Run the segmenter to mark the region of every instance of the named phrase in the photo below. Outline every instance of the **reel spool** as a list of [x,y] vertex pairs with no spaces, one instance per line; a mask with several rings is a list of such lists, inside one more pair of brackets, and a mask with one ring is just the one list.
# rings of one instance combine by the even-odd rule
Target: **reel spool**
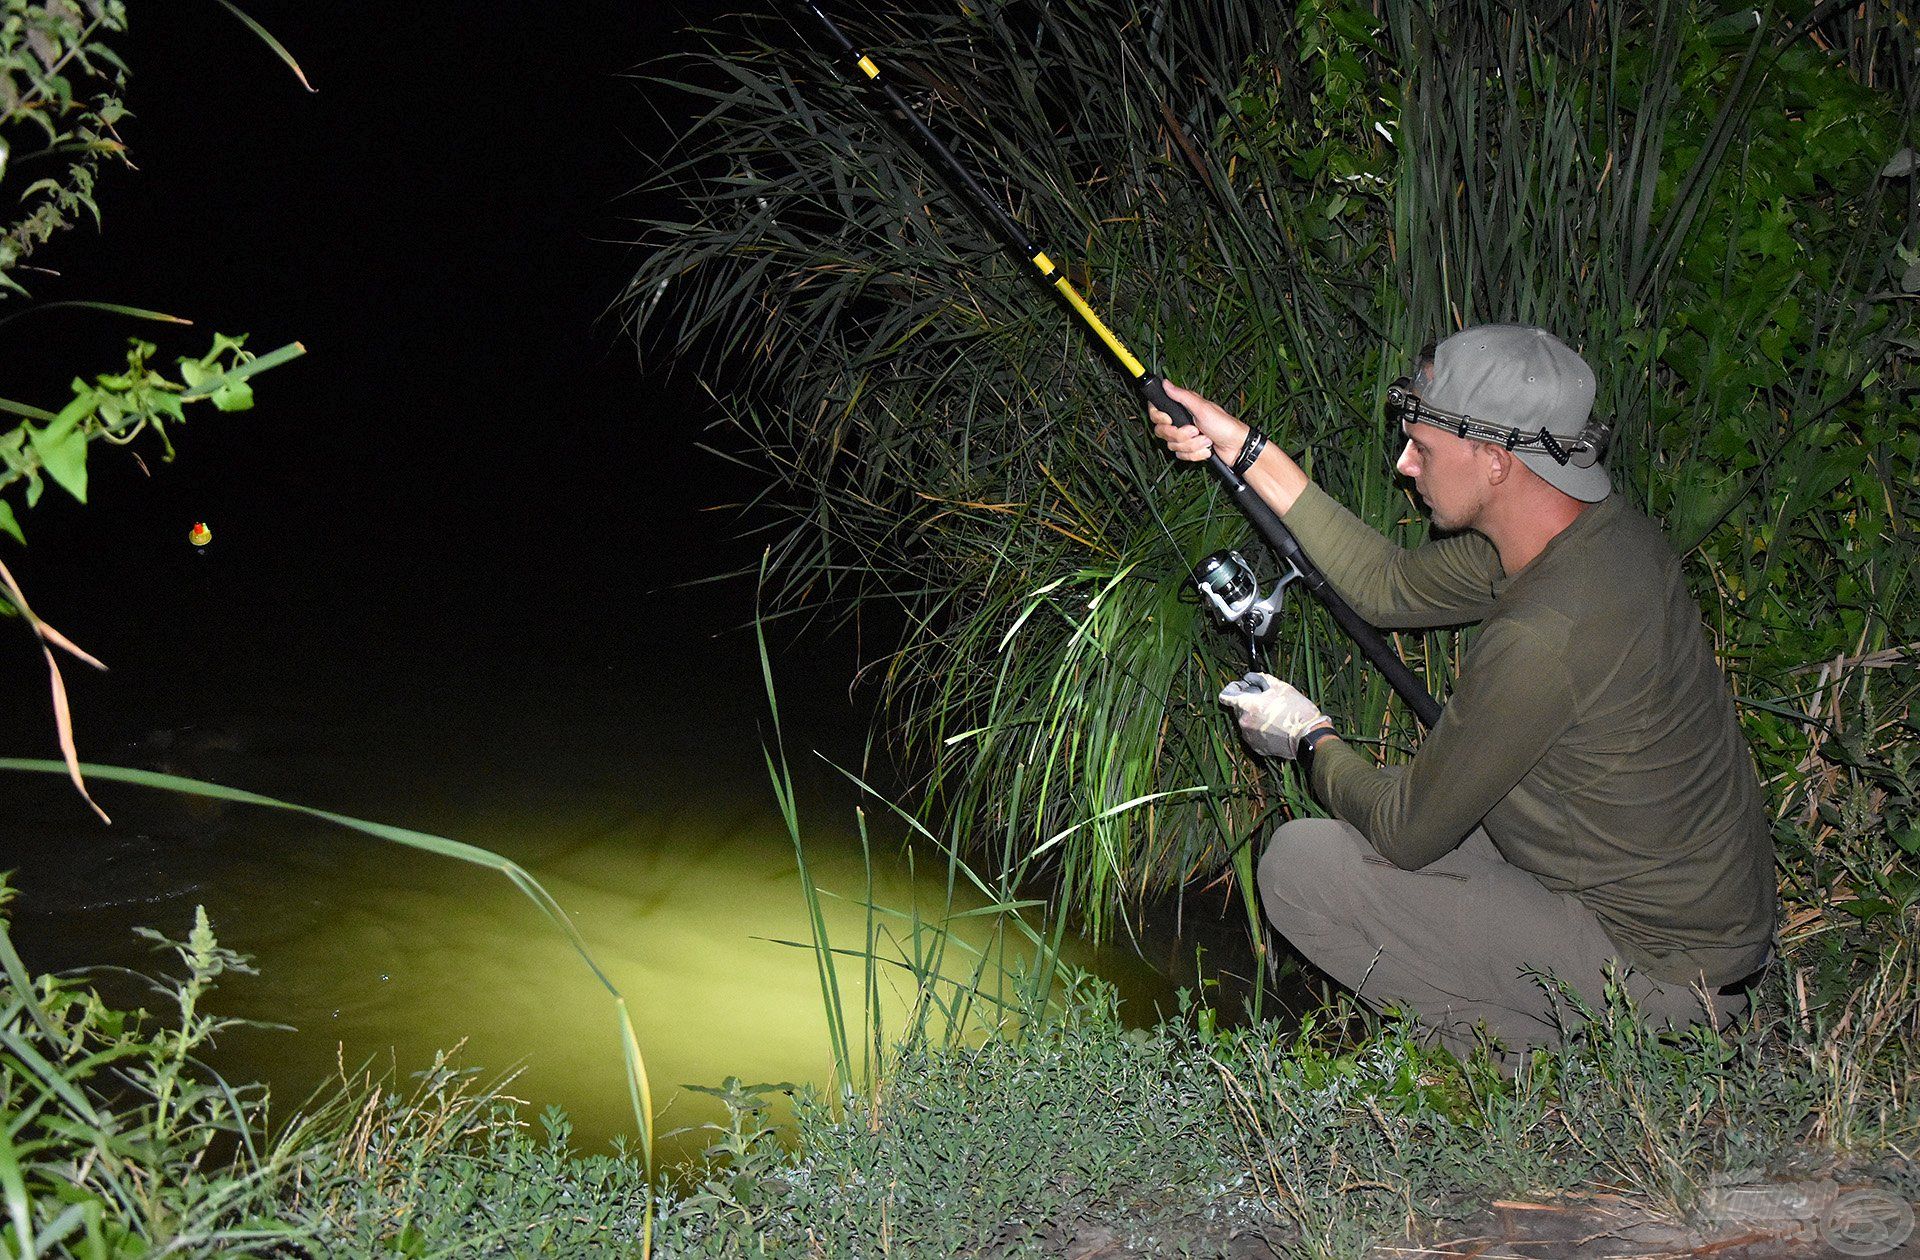
[[1190,581],[1219,624],[1238,631],[1246,637],[1251,655],[1257,658],[1259,646],[1272,636],[1288,585],[1302,576],[1291,563],[1267,596],[1260,596],[1257,572],[1238,550],[1228,549],[1211,553],[1191,572]]

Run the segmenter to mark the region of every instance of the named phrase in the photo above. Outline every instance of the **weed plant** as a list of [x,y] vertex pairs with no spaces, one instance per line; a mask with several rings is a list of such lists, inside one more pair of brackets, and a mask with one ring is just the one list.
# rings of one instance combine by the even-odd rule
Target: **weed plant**
[[564,1114],[550,1107],[529,1125],[521,1102],[504,1092],[506,1082],[482,1083],[477,1069],[460,1067],[454,1054],[441,1054],[404,1089],[391,1079],[345,1074],[323,1104],[303,1115],[304,1143],[312,1153],[299,1178],[280,1187],[286,1210],[304,1225],[303,1253],[319,1256],[499,1256],[626,1257],[647,1254],[651,1199],[646,1161],[617,1144],[612,1155],[581,1157],[571,1145],[572,1129]]
[[[233,1088],[199,1066],[198,1055],[230,1022],[209,1014],[204,1005],[223,973],[246,970],[244,961],[218,945],[202,911],[186,942],[155,940],[173,952],[186,975],[155,986],[166,1017],[112,1008],[80,980],[28,976],[0,917],[0,961],[5,971],[0,999],[0,1175],[6,1217],[0,1223],[0,1253],[10,1257],[75,1256],[87,1260],[161,1254],[240,1255],[299,1235],[276,1201],[283,1182],[296,1173],[300,1152],[264,1141],[265,1095],[259,1088]],[[0,883],[0,906],[12,894]]]

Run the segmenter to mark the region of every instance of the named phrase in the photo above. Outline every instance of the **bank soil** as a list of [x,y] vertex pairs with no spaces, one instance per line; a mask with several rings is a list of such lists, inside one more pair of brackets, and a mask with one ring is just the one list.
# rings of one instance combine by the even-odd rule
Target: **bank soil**
[[[1534,1199],[1501,1199],[1464,1218],[1434,1223],[1368,1249],[1370,1260],[1547,1260],[1566,1256],[1603,1260],[1795,1260],[1857,1256],[1920,1260],[1914,1205],[1889,1188],[1889,1178],[1822,1178],[1807,1180],[1751,1180],[1709,1188],[1692,1223],[1679,1222],[1626,1195],[1601,1193]],[[1149,1229],[1137,1221],[1077,1220],[1056,1230],[1048,1251],[1069,1260],[1141,1260],[1172,1255],[1216,1257],[1220,1260],[1271,1260],[1300,1254],[1299,1243],[1276,1228],[1261,1229],[1241,1217],[1173,1217],[1157,1219]]]

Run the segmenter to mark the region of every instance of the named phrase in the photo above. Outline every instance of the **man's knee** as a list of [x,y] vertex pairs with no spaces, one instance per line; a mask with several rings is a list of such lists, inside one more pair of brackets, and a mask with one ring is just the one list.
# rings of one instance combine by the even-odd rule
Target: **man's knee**
[[1342,912],[1338,904],[1339,893],[1350,886],[1355,867],[1370,849],[1363,837],[1351,826],[1333,819],[1303,818],[1287,822],[1276,830],[1258,864],[1257,881],[1264,907],[1275,928],[1284,934],[1302,921],[1338,917]]

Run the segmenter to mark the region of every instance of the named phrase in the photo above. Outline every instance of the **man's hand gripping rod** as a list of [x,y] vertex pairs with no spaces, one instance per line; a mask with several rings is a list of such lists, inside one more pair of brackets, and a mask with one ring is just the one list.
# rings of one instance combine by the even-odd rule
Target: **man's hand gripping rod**
[[[881,70],[871,57],[857,49],[814,0],[799,0],[868,85],[882,93],[900,120],[955,187],[968,197],[980,218],[1001,236],[1009,248],[1034,267],[1040,279],[1051,286],[1132,378],[1145,398],[1181,426],[1193,424],[1189,410],[1167,394],[1160,376],[1147,370],[1088,304],[1060,270],[915,113],[897,90],[883,79]],[[1344,600],[1317,568],[1275,512],[1217,452],[1206,461],[1235,504],[1283,564],[1291,567],[1373,666],[1379,670],[1424,726],[1432,727],[1442,709],[1378,631]]]

